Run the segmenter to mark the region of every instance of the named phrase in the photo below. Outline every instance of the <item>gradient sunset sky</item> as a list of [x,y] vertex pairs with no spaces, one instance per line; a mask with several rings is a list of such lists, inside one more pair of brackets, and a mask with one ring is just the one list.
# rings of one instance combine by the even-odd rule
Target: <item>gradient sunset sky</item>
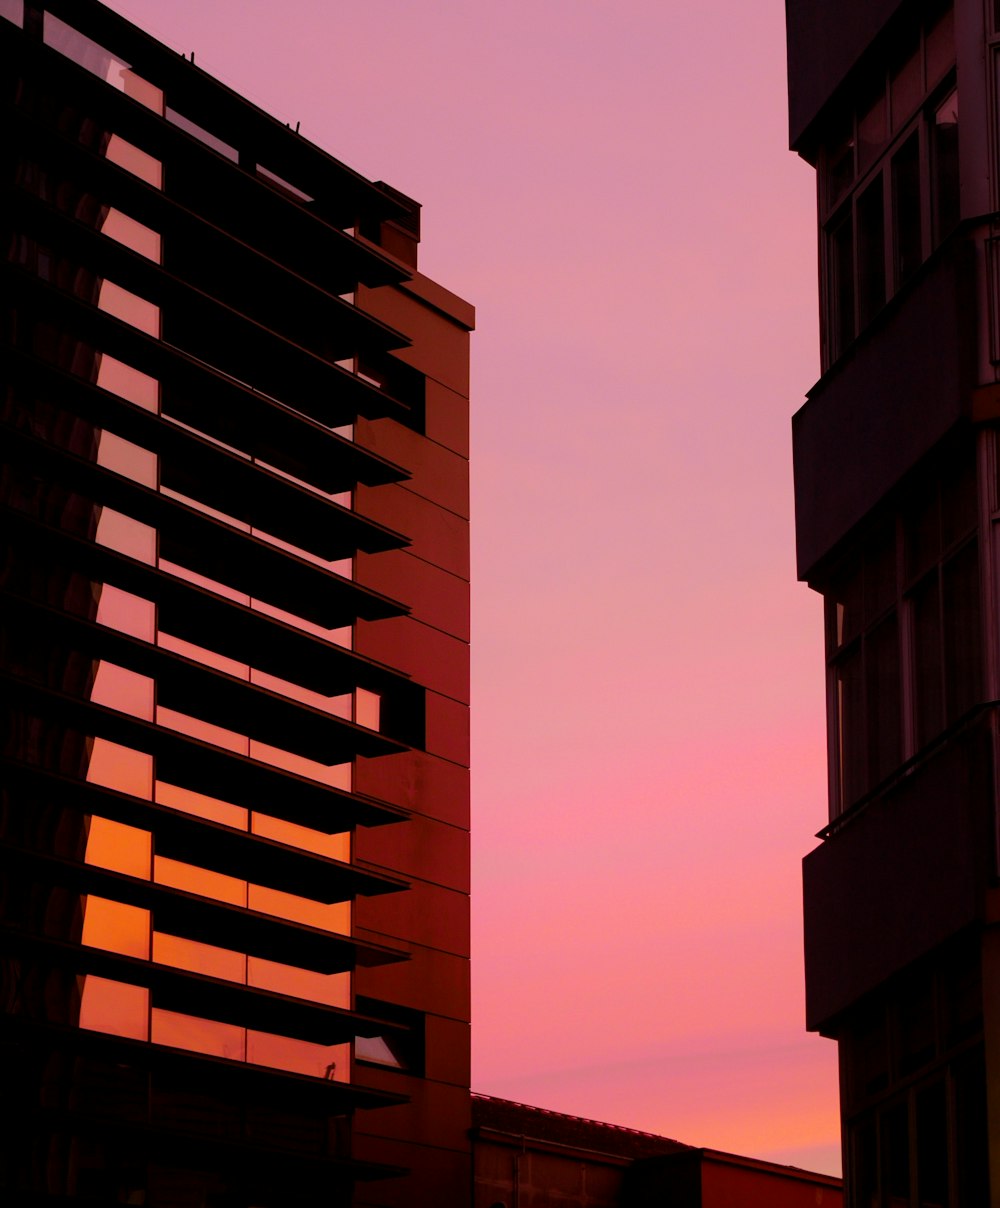
[[365,175],[385,180],[424,204],[421,269],[478,307],[473,349],[473,1089],[706,1145],[830,1171],[839,1171],[835,1046],[803,1032],[799,863],[825,819],[821,602],[795,580],[789,419],[818,373],[813,172],[786,150],[783,0],[495,0],[110,0],[112,6],[162,39]]

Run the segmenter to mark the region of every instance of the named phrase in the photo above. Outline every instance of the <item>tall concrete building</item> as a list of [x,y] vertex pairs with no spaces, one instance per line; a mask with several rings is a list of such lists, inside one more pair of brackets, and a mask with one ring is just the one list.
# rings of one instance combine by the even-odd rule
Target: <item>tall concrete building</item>
[[470,1196],[468,920],[468,348],[472,308],[418,272],[419,205],[382,183],[366,180],[94,0],[0,0],[3,109],[2,287],[2,808],[0,812],[0,1203],[283,1208],[287,1205],[459,1205]]
[[830,814],[819,845],[804,861],[805,948],[808,1026],[838,1042],[844,1160],[849,1205],[1000,1205],[1000,895],[998,887],[998,758],[1000,679],[997,522],[1000,518],[1000,187],[1000,3],[934,0],[787,0],[790,145],[817,170],[822,375],[793,419],[798,572],[825,600]]

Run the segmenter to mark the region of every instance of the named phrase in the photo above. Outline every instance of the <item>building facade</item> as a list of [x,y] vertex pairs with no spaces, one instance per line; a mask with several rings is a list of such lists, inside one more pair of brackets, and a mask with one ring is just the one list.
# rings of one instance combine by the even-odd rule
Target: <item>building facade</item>
[[2,565],[3,796],[0,817],[0,1048],[5,1126],[0,1134],[0,1203],[275,1208],[289,1204],[414,1205],[468,1201],[470,1171],[468,923],[468,349],[472,307],[418,273],[419,205],[389,187],[360,176],[95,0],[0,0],[3,104]]
[[841,1179],[784,1165],[688,1145],[657,1135],[481,1095],[472,1096],[474,1189],[473,1208],[842,1208]]
[[998,894],[998,710],[1000,671],[998,422],[1000,418],[1000,137],[1000,5],[979,0],[851,0],[842,4],[787,0],[790,145],[817,170],[822,375],[793,419],[798,575],[825,598],[830,813],[819,845],[803,862],[807,1025],[838,1042],[846,1200],[851,1205],[1000,1205],[1000,902]]

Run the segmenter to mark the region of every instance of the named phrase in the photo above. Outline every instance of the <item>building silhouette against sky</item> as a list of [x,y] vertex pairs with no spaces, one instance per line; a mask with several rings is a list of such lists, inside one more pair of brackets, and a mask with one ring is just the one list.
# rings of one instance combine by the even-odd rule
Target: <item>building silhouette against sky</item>
[[3,806],[0,818],[0,1050],[5,1118],[0,1138],[0,1203],[236,1206],[461,1203],[469,1188],[467,381],[472,307],[418,274],[419,205],[387,186],[362,178],[94,0],[0,0],[4,103],[3,186]]
[[1000,514],[1000,288],[998,164],[1000,4],[789,0],[787,14],[791,145],[817,169],[822,376],[793,420],[798,571],[825,599],[830,821],[804,864],[805,947],[808,1026],[838,1041],[845,1178],[851,1205],[1000,1205],[1000,916],[997,877],[999,640],[997,525]]

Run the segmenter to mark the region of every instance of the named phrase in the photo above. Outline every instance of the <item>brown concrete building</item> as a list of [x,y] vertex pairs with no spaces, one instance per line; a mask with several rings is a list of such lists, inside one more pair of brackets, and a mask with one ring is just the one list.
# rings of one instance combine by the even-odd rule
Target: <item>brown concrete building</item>
[[418,273],[419,205],[385,185],[360,176],[94,0],[0,0],[3,111],[2,470],[3,801],[0,811],[0,1201],[4,1204],[206,1207],[466,1204],[471,1186],[468,1018],[468,352],[472,307]]
[[841,1180],[787,1166],[686,1145],[660,1136],[479,1095],[473,1095],[474,1208],[842,1208]]
[[1000,1206],[1000,950],[997,835],[1000,662],[998,579],[1000,344],[998,73],[1000,66],[1000,5],[977,0],[787,1],[790,145],[817,169],[822,375],[793,419],[798,572],[825,599],[829,752],[829,812],[821,843],[804,861],[807,1025],[839,1042],[846,1196],[850,1204]]

